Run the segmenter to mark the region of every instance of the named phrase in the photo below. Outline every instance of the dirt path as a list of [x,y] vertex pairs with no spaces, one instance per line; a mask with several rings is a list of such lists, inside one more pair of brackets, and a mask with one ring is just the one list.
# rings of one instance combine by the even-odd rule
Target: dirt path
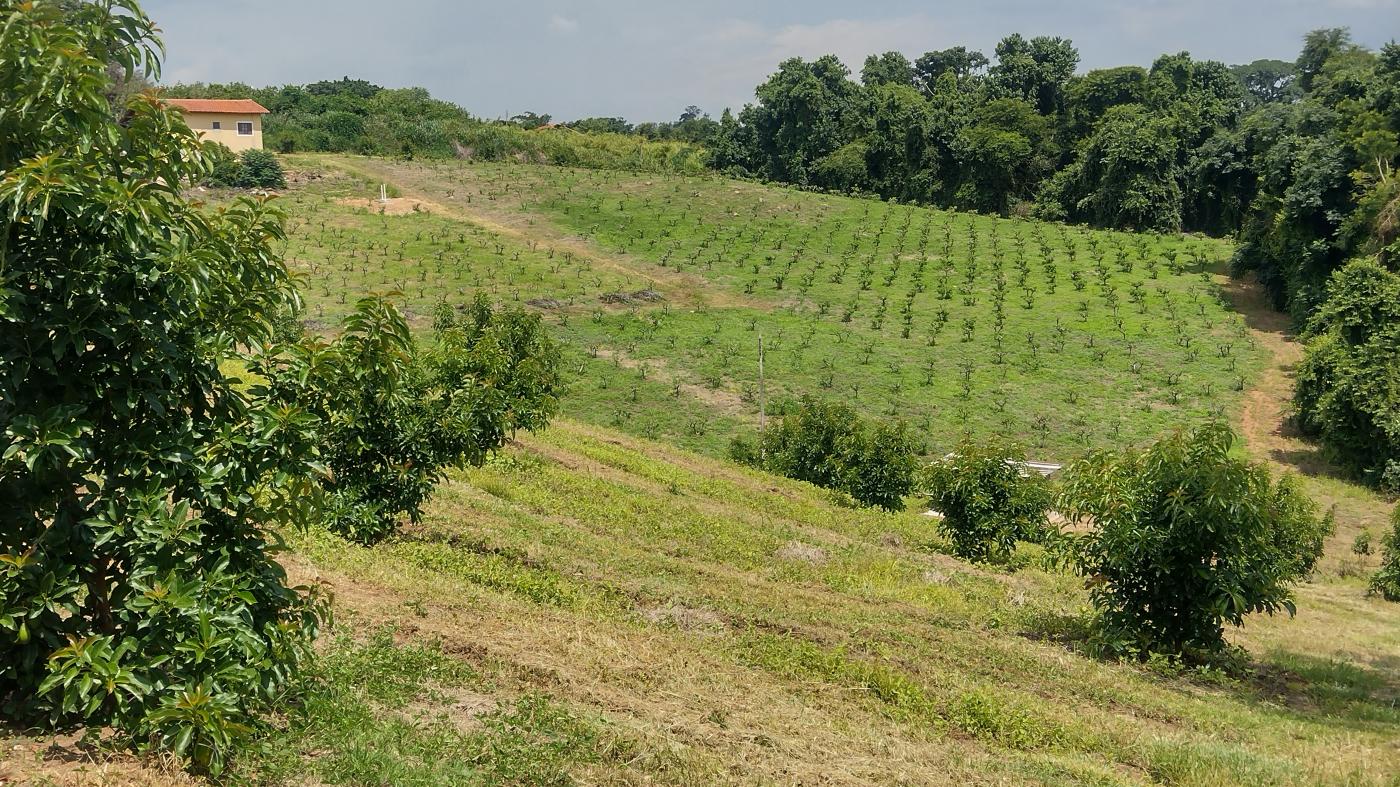
[[640,280],[645,287],[663,292],[672,301],[690,308],[716,307],[725,308],[745,307],[768,310],[776,307],[772,302],[749,298],[713,285],[702,276],[660,268],[649,261],[629,259],[629,255],[607,253],[585,239],[568,233],[556,226],[540,222],[524,225],[520,223],[520,214],[517,210],[512,212],[485,210],[475,204],[434,202],[448,189],[423,190],[423,183],[408,183],[391,165],[381,161],[348,161],[336,158],[333,165],[367,178],[392,183],[409,201],[433,205],[437,213],[472,223],[493,233],[522,243],[541,242],[585,260],[596,266]]
[[1297,367],[1303,356],[1303,346],[1293,335],[1290,315],[1273,310],[1260,286],[1251,279],[1235,280],[1222,277],[1220,283],[1245,321],[1251,337],[1271,356],[1266,367],[1245,395],[1239,427],[1248,452],[1258,460],[1267,462],[1275,474],[1292,471],[1303,478],[1308,494],[1324,508],[1330,507],[1336,514],[1337,530],[1327,547],[1327,563],[1333,564],[1347,555],[1352,541],[1363,528],[1380,533],[1389,517],[1390,505],[1373,492],[1348,481],[1324,455],[1319,445],[1301,435],[1291,421],[1292,399]]
[[1269,354],[1269,361],[1253,387],[1246,392],[1242,411],[1240,429],[1251,454],[1278,467],[1310,475],[1326,474],[1334,471],[1315,444],[1303,438],[1291,424],[1290,415],[1296,367],[1303,355],[1303,347],[1292,333],[1290,315],[1273,310],[1260,286],[1252,280],[1228,279],[1221,283],[1237,309],[1245,319],[1253,340]]

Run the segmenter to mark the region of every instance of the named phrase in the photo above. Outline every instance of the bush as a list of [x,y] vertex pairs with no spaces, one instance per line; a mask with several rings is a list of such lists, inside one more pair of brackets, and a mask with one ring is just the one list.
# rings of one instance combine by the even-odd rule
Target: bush
[[797,409],[759,435],[757,450],[745,440],[736,440],[730,449],[731,457],[788,477],[844,492],[862,505],[875,506],[894,511],[904,508],[903,496],[911,489],[915,467],[915,446],[902,423],[867,423],[845,404],[826,403],[804,396]]
[[1058,501],[1067,516],[1092,518],[1094,530],[1065,537],[1064,554],[1089,581],[1091,601],[1099,613],[1098,646],[1111,655],[1211,657],[1224,650],[1224,624],[1241,625],[1247,613],[1294,611],[1291,586],[1311,572],[1332,527],[1331,516],[1322,518],[1288,475],[1273,485],[1265,468],[1229,456],[1234,436],[1227,426],[1216,423],[1163,439],[1142,453],[1095,452],[1071,466]]
[[205,154],[211,163],[211,173],[202,181],[205,185],[230,188],[237,186],[239,180],[242,176],[242,166],[238,157],[225,145],[215,142],[205,142]]
[[961,558],[976,561],[1003,560],[1014,550],[1018,540],[1038,540],[1046,525],[1046,514],[1051,502],[1051,494],[1041,475],[1026,475],[1023,452],[1013,447],[995,444],[985,446],[965,442],[954,454],[927,467],[921,480],[922,492],[928,496],[931,504],[943,516],[939,530],[952,541],[954,554]]
[[1397,507],[1392,518],[1392,529],[1382,537],[1382,556],[1380,569],[1370,579],[1369,594],[1382,596],[1387,601],[1400,602],[1400,507]]
[[276,156],[269,151],[258,149],[247,149],[239,155],[240,171],[234,185],[244,188],[279,189],[287,187],[283,169]]
[[236,156],[226,145],[214,142],[205,142],[205,156],[212,164],[212,169],[201,182],[209,186],[231,188],[266,189],[280,189],[286,187],[285,173],[276,156],[267,150],[249,149]]
[[422,507],[449,465],[479,465],[517,429],[542,429],[557,410],[559,352],[538,318],[520,311],[495,312],[483,295],[461,319],[449,308],[440,308],[432,347],[419,351],[400,312],[388,302],[377,298],[363,298],[344,323],[342,335],[331,344],[308,343],[256,370],[268,379],[272,403],[299,406],[319,417],[323,461],[328,471],[321,482],[326,498],[325,524],[335,533],[363,543],[376,543],[394,532],[403,516],[418,522]]
[[1310,321],[1305,334],[1307,345],[1304,359],[1299,368],[1295,399],[1300,423],[1305,431],[1319,437],[1333,458],[1348,469],[1377,486],[1400,485],[1400,386],[1400,277],[1372,260],[1358,260],[1337,271],[1329,282],[1327,300]]
[[156,71],[154,27],[141,12],[108,3],[7,3],[0,43],[0,79],[7,107],[0,115],[0,213],[6,249],[0,271],[0,715],[25,723],[116,728],[135,746],[169,749],[208,771],[219,771],[230,748],[297,680],[324,610],[310,594],[289,586],[274,554],[279,526],[308,517],[312,421],[300,408],[264,409],[220,371],[220,363],[270,341],[273,317],[293,308],[296,289],[276,250],[283,238],[281,215],[265,202],[242,199],[216,213],[204,213],[181,198],[179,189],[209,176],[215,161],[178,113],[146,95],[131,98],[119,124],[106,96],[108,66]]

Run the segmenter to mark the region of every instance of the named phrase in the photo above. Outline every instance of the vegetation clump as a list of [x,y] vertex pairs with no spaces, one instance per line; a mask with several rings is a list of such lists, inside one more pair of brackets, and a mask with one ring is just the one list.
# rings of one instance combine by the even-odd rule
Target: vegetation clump
[[923,472],[920,491],[928,496],[931,506],[940,514],[939,529],[952,543],[954,554],[960,558],[981,562],[1005,560],[1014,550],[1018,540],[1037,541],[1043,539],[1052,495],[1042,476],[1026,469],[1024,453],[1017,447],[998,443],[980,444],[968,441],[961,444],[954,453],[927,466]]
[[312,593],[291,586],[276,559],[279,526],[309,519],[313,421],[300,407],[266,408],[222,373],[220,363],[268,347],[276,317],[296,306],[294,283],[276,250],[283,239],[281,215],[268,202],[241,198],[213,213],[185,202],[179,191],[211,173],[210,156],[178,113],[146,95],[129,99],[120,124],[108,100],[109,69],[157,71],[155,27],[134,4],[111,2],[70,4],[0,2],[0,83],[5,109],[0,116],[0,368],[0,711],[24,722],[114,727],[135,745],[175,751],[207,771],[219,771],[230,748],[298,678],[325,610]]
[[796,409],[758,435],[757,445],[739,437],[731,446],[731,458],[788,477],[846,493],[859,504],[895,511],[904,509],[904,496],[912,489],[916,460],[916,446],[904,423],[869,423],[847,405],[804,397]]
[[212,172],[202,181],[207,185],[221,187],[255,189],[283,189],[287,184],[284,169],[274,153],[260,149],[248,149],[236,155],[223,144],[207,142],[207,154],[213,163]]
[[1328,298],[1308,322],[1306,355],[1299,369],[1295,398],[1299,421],[1305,432],[1316,435],[1343,466],[1372,483],[1400,493],[1400,277],[1374,261],[1362,259],[1350,263],[1335,274],[1327,285]]
[[417,522],[424,502],[450,465],[479,465],[517,429],[532,431],[544,427],[556,411],[561,388],[558,345],[547,335],[538,316],[517,310],[497,311],[483,294],[466,310],[441,304],[434,326],[434,337],[427,349],[419,350],[400,311],[382,298],[364,297],[344,323],[341,335],[331,343],[308,341],[257,369],[269,379],[269,405],[295,406],[316,417],[325,472],[320,481],[326,501],[325,522],[332,531],[353,540],[372,544],[393,533],[402,517]]
[[1291,586],[1310,574],[1333,527],[1330,515],[1322,517],[1291,476],[1273,484],[1265,467],[1229,456],[1235,436],[1227,426],[1216,423],[1165,438],[1142,452],[1094,452],[1070,467],[1057,504],[1068,517],[1092,520],[1094,527],[1086,532],[1065,535],[1061,547],[1073,567],[1088,579],[1091,601],[1100,615],[1095,645],[1109,655],[1146,658],[1152,654],[1207,660],[1225,650],[1224,624],[1240,626],[1249,613],[1295,612]]
[[1387,601],[1400,602],[1400,507],[1397,507],[1392,517],[1391,530],[1382,536],[1381,555],[1381,566],[1371,579],[1368,591],[1374,595],[1379,595]]

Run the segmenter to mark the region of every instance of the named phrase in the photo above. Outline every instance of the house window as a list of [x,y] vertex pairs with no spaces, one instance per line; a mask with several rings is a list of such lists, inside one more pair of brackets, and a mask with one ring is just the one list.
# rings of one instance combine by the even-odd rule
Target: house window
[[253,133],[253,123],[250,121],[239,121],[237,124],[237,134],[243,136],[251,136]]
[[212,126],[212,130],[221,130],[221,121],[212,121],[211,128]]

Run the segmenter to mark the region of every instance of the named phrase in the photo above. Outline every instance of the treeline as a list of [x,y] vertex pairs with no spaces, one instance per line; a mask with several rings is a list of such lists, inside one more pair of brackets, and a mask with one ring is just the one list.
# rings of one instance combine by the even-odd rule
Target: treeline
[[335,152],[410,158],[462,158],[482,160],[511,160],[571,166],[665,172],[699,173],[705,169],[705,151],[681,138],[658,136],[655,141],[630,133],[587,133],[548,124],[548,116],[528,115],[507,123],[480,119],[455,104],[434,98],[423,88],[388,89],[366,81],[346,78],[309,84],[256,88],[243,83],[175,84],[161,88],[162,95],[190,98],[252,98],[270,111],[264,119],[264,145],[277,152]]

